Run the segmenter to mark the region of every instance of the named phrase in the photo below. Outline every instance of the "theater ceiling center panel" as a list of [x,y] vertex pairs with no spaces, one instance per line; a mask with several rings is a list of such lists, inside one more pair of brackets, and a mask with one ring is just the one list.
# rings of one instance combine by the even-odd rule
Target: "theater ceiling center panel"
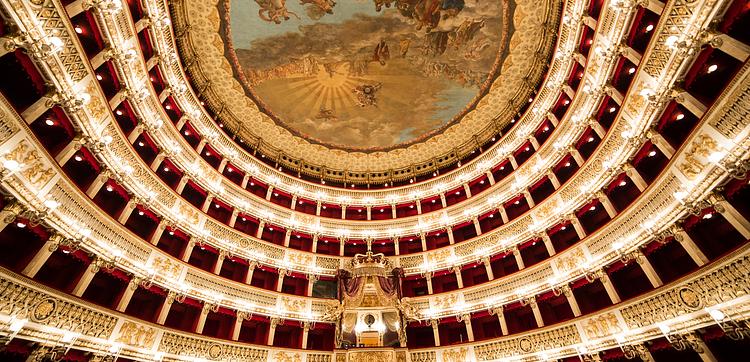
[[457,122],[475,106],[501,71],[513,30],[511,21],[514,5],[512,1],[450,0],[271,0],[227,0],[223,16],[223,38],[236,76],[258,107],[278,123],[300,137],[336,148],[365,150],[388,149],[423,140]]

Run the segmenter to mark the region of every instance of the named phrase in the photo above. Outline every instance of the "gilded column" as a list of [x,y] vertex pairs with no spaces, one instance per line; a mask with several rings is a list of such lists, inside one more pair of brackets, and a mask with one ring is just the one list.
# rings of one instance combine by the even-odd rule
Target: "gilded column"
[[276,317],[272,317],[270,320],[269,332],[267,340],[267,345],[269,346],[273,346],[276,328],[279,323],[280,323],[280,319]]
[[621,300],[608,275],[603,269],[598,273],[600,281],[604,287],[612,303],[613,304],[618,304]]
[[494,274],[492,269],[491,262],[489,256],[486,256],[482,257],[481,261],[485,268],[486,273],[488,277],[488,280],[494,280]]
[[512,252],[517,263],[519,270],[524,269],[525,267],[520,251],[517,246],[512,247]]
[[464,314],[459,316],[459,319],[464,322],[467,334],[468,340],[469,342],[473,342],[475,340],[473,331],[471,323],[471,315],[469,314]]
[[125,312],[135,292],[138,288],[140,281],[139,279],[134,277],[129,281],[128,285],[120,298],[117,305],[116,310],[123,313]]
[[435,348],[440,346],[440,340],[439,331],[438,327],[439,321],[431,318],[430,323],[432,327],[434,340],[435,344]]
[[30,278],[34,277],[49,258],[53,252],[57,250],[64,237],[59,234],[55,234],[50,237],[34,256],[30,262],[26,266],[21,273]]
[[654,288],[657,288],[663,285],[663,283],[659,276],[646,256],[639,250],[637,249],[635,257],[637,262],[641,267],[643,271]]
[[539,328],[544,327],[544,324],[535,296],[531,296],[528,301],[533,313],[536,323]]
[[715,210],[721,214],[745,239],[750,239],[750,222],[729,203],[722,194],[715,192],[709,198]]
[[71,293],[72,294],[78,297],[82,296],[92,280],[96,274],[100,269],[100,261],[95,258],[90,263],[77,283],[75,287]]

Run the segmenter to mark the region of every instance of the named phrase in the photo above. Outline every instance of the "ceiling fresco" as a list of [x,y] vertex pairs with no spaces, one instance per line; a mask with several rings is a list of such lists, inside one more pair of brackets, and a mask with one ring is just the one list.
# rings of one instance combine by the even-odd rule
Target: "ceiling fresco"
[[513,2],[504,0],[330,0],[228,0],[224,18],[224,35],[235,70],[246,91],[262,110],[290,131],[311,141],[342,149],[388,149],[423,140],[457,121],[476,104],[499,74],[512,30],[511,21]]

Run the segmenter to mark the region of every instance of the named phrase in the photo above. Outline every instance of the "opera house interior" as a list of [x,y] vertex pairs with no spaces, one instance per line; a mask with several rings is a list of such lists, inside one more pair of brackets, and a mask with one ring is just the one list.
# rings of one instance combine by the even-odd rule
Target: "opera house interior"
[[66,361],[451,362],[480,361],[742,361],[750,351],[750,0],[0,0],[0,362]]

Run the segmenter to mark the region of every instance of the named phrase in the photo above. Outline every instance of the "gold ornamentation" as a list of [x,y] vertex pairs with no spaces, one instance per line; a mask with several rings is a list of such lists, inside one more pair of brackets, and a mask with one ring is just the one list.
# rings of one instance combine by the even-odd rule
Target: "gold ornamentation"
[[623,112],[632,116],[637,116],[640,112],[644,110],[647,104],[647,96],[641,93],[645,88],[646,90],[646,85],[644,81],[639,81],[637,85],[633,89],[635,90],[631,92],[632,95],[629,100]]
[[287,253],[287,258],[290,263],[294,265],[312,265],[313,261],[312,255],[308,254],[298,253],[289,253],[288,255]]
[[130,321],[124,322],[120,328],[118,336],[115,341],[121,343],[132,346],[142,348],[151,348],[155,340],[156,334],[156,329],[140,325]]
[[545,219],[552,215],[557,208],[558,207],[558,203],[557,199],[552,198],[548,202],[541,205],[536,213],[536,220],[540,221]]
[[[89,111],[94,119],[98,120],[102,118],[105,113],[107,108],[103,104],[101,97],[92,97],[87,106]],[[93,82],[90,82],[85,91],[89,94],[97,94],[98,92],[97,88]]]
[[19,131],[18,126],[13,122],[11,120],[5,113],[0,113],[0,145],[6,141]]
[[273,361],[276,362],[302,362],[301,355],[298,353],[284,352],[278,351],[280,352],[276,352],[273,356]]
[[171,261],[167,258],[157,257],[152,260],[152,266],[158,274],[163,275],[169,279],[178,279],[181,273],[181,268],[180,264]]
[[587,260],[584,254],[582,249],[578,248],[563,256],[558,259],[557,264],[558,273],[566,273],[572,270],[578,269],[581,264]]
[[690,309],[695,310],[702,308],[703,304],[703,300],[699,294],[689,287],[684,287],[679,289],[678,293],[681,303]]
[[443,362],[461,362],[468,361],[468,350],[465,346],[461,348],[448,350],[443,353]]
[[584,322],[583,327],[586,334],[589,338],[599,338],[621,332],[622,330],[615,314],[610,312],[599,316],[596,316]]
[[287,311],[296,312],[302,312],[305,308],[305,301],[301,299],[294,299],[287,297],[281,297],[281,303],[283,306]]
[[435,307],[443,309],[447,309],[451,308],[456,305],[459,301],[459,296],[458,292],[453,294],[450,294],[442,297],[438,296],[435,299]]
[[451,252],[448,248],[444,250],[438,251],[428,254],[427,258],[430,263],[432,264],[444,262],[446,260],[451,256]]
[[178,207],[178,211],[180,215],[184,216],[186,221],[189,223],[196,225],[199,223],[199,217],[198,212],[189,205],[185,203],[181,203]]
[[407,360],[407,355],[405,351],[397,351],[396,354],[396,362],[406,362]]
[[33,321],[41,322],[45,321],[50,318],[56,309],[57,303],[53,298],[47,298],[38,303],[34,308],[32,315]]
[[372,352],[349,352],[349,356],[348,361],[351,362],[391,362],[394,360],[393,351],[374,351]]
[[34,149],[24,140],[19,143],[16,148],[11,151],[5,158],[18,161],[24,168],[18,173],[28,180],[32,186],[39,188],[45,184],[54,176],[55,172],[43,162],[38,150]]
[[714,152],[720,149],[715,139],[705,134],[701,134],[692,142],[690,148],[686,153],[684,157],[684,161],[677,166],[687,178],[691,180],[695,179],[705,168],[707,162],[702,161],[697,157],[707,158]]
[[519,340],[519,347],[522,351],[527,353],[533,350],[534,345],[532,341],[528,338],[523,338]]
[[208,350],[208,354],[210,358],[215,360],[220,358],[222,354],[223,350],[220,344],[213,344],[209,346]]

